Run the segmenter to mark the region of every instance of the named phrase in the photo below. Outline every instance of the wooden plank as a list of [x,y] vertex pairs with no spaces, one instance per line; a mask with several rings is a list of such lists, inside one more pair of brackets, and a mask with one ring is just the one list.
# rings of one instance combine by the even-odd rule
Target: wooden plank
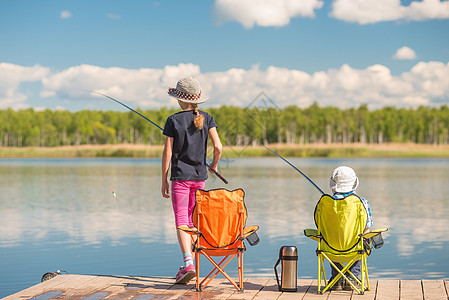
[[[146,277],[139,281],[131,284],[127,286],[127,290],[131,289],[135,289],[139,287],[140,284],[143,287],[135,297],[137,299],[147,299],[144,297],[154,297],[158,299],[162,296],[166,298],[160,298],[163,299],[168,298],[172,294],[167,290],[174,286],[175,282],[175,278],[168,277],[164,278],[150,277]],[[187,289],[187,286],[184,287]]]
[[[329,292],[329,296],[326,298],[329,300],[350,300],[352,297],[353,293],[352,289],[351,291],[347,290],[344,290],[340,291],[331,291]],[[354,295],[358,294],[354,292]]]
[[140,298],[152,296],[153,297],[164,292],[174,284],[174,278],[145,277],[119,276],[119,281],[112,285],[110,285],[102,290],[109,292],[109,295],[101,299],[119,299],[128,298],[132,296],[136,297],[141,294],[144,295]]
[[279,290],[277,282],[275,279],[269,279],[268,281],[256,295],[254,299],[260,300],[265,299],[276,299],[283,293],[279,291]]
[[[65,280],[53,286],[49,289],[39,290],[41,291],[30,296],[34,297],[50,293],[54,296],[52,299],[64,299],[63,295],[68,291],[75,291],[79,288],[83,288],[81,287],[88,282],[93,280],[99,276],[93,275],[59,275],[54,278],[50,280],[52,280],[61,276],[70,276],[69,280]],[[58,294],[52,294],[58,292],[62,292]]]
[[63,284],[56,286],[56,289],[64,290],[62,294],[53,299],[66,299],[84,297],[89,297],[93,295],[97,293],[98,299],[100,295],[103,296],[107,296],[106,292],[101,292],[101,290],[113,283],[118,279],[109,277],[111,276],[103,276],[85,275],[79,277],[74,280],[67,281]]
[[423,292],[421,280],[400,280],[400,299],[408,299],[413,300],[417,299],[422,300],[423,298]]
[[[215,296],[213,293],[219,285],[223,283],[226,279],[225,279],[219,278],[221,279],[214,279],[200,292],[196,291],[196,285],[190,290],[180,297],[177,299],[210,299],[214,297]],[[193,283],[197,283],[194,280]]]
[[220,284],[215,287],[211,288],[211,291],[207,294],[207,299],[226,299],[232,295],[233,294],[237,292],[234,286],[233,286],[228,282],[223,280]]
[[[237,293],[241,294],[241,292],[237,291],[235,287],[226,279],[224,279],[221,283],[211,289],[213,290],[209,292],[207,299],[227,299],[231,296]],[[247,286],[245,285],[248,281],[248,279],[247,278],[245,281],[244,279],[244,288]]]
[[[98,278],[94,280],[89,282],[84,288],[79,291],[83,294],[81,298],[92,299],[103,299],[108,296],[116,290],[119,289],[123,289],[126,285],[125,280],[128,281],[133,280],[129,278],[131,277],[127,277],[128,280],[126,280],[126,276],[104,275],[98,277]],[[61,296],[65,296],[68,294],[64,294]],[[74,297],[79,297],[78,295]]]
[[317,280],[305,279],[298,280],[298,292],[279,292],[276,280],[272,278],[254,278],[246,279],[244,283],[245,291],[240,293],[224,278],[215,279],[201,292],[196,292],[194,279],[189,285],[174,285],[175,279],[170,277],[148,277],[109,275],[59,275],[51,279],[4,298],[5,300],[28,299],[38,296],[47,299],[77,299],[81,298],[94,299],[185,299],[269,299],[287,300],[292,299],[321,299],[338,300],[349,299],[354,300],[413,299],[448,299],[449,282],[441,280],[385,280],[371,281],[371,291],[365,291],[365,295],[358,295],[352,291],[331,291],[321,295],[317,294]]
[[376,300],[391,299],[399,299],[399,281],[397,280],[378,280],[377,287]]
[[[305,295],[311,288],[311,285],[313,281],[312,279],[299,279],[297,283],[298,287],[297,292],[284,292],[279,296],[278,300],[279,300],[302,299]],[[315,289],[310,292],[315,292],[316,294],[317,290],[315,285]]]
[[424,296],[424,300],[429,299],[435,300],[438,299],[443,299],[447,300],[448,298],[444,284],[445,283],[441,280],[422,280],[423,292]]
[[28,299],[34,296],[34,295],[43,293],[50,290],[55,286],[71,279],[80,275],[59,275],[51,279],[35,285],[16,293],[6,297],[2,299],[4,300],[23,299]]
[[304,300],[311,299],[328,299],[329,295],[329,292],[327,292],[323,294],[318,294],[317,292],[318,280],[312,280],[312,282],[309,289],[308,289],[303,298]]
[[[116,282],[107,286],[100,290],[101,292],[105,292],[109,293],[104,297],[100,299],[122,299],[130,296],[131,295],[137,295],[141,289],[142,290],[145,285],[142,284],[139,277],[127,276],[110,276],[112,277],[116,277]],[[133,288],[128,288],[131,284]],[[136,288],[133,287],[136,286]]]
[[244,292],[241,292],[237,291],[231,295],[228,299],[233,300],[251,299],[257,295],[261,289],[265,286],[268,281],[268,278],[251,278],[253,279],[246,280],[244,283]]
[[183,284],[174,284],[164,292],[164,298],[162,299],[177,299],[179,298],[190,290],[195,288],[195,281],[190,281],[190,283],[185,285]]
[[[196,296],[195,299],[251,299],[255,297],[268,281],[267,277],[262,279],[258,278],[259,279],[246,279],[244,282],[244,291],[242,292],[238,291],[230,282],[224,279],[220,282],[218,280],[216,286],[211,286],[209,291],[205,294],[199,294],[196,292],[191,292],[193,293],[185,296],[193,295],[191,296]],[[207,285],[206,290],[210,287]]]
[[360,295],[356,293],[353,293],[352,299],[355,300],[373,300],[376,298],[377,280],[370,280],[370,289],[369,291],[367,290],[364,291],[364,295]]

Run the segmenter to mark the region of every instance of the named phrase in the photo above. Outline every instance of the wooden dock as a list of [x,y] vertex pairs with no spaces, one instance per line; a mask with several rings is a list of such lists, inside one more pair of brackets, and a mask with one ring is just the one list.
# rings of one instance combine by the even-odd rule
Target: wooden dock
[[244,283],[244,292],[239,292],[224,279],[216,279],[201,292],[196,292],[194,286],[194,279],[189,285],[174,285],[174,278],[154,277],[99,275],[58,275],[58,276],[17,293],[6,297],[5,300],[20,299],[84,299],[88,300],[101,299],[133,299],[137,300],[146,299],[362,299],[366,300],[377,299],[448,299],[449,281],[437,280],[371,280],[371,291],[366,291],[364,295],[359,295],[350,291],[335,291],[327,292],[322,295],[317,294],[317,281],[310,279],[298,279],[298,292],[279,292],[274,278],[247,278]]

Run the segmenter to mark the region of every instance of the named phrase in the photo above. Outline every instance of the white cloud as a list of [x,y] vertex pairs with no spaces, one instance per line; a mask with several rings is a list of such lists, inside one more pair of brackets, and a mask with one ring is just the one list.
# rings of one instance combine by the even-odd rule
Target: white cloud
[[417,58],[416,54],[414,50],[406,46],[399,48],[396,52],[393,57],[394,59],[403,60],[413,60]]
[[69,11],[62,11],[60,14],[60,18],[63,19],[67,19],[72,17],[72,13]]
[[42,97],[57,97],[63,99],[71,99],[88,98],[89,94],[86,90],[92,90],[113,96],[115,98],[128,99],[141,107],[160,107],[166,104],[157,100],[163,99],[167,100],[167,92],[168,86],[175,84],[179,77],[188,75],[197,76],[200,72],[199,67],[191,64],[181,64],[177,67],[167,66],[163,69],[141,69],[105,68],[89,65],[83,65],[72,67],[63,71],[56,73],[42,79],[44,89],[41,94]]
[[[157,108],[168,106],[176,107],[177,103],[167,96],[167,88],[176,86],[176,81],[185,76],[194,76],[201,82],[202,88],[212,97],[203,107],[224,105],[247,106],[263,91],[280,107],[295,105],[308,108],[315,101],[322,106],[336,106],[342,108],[357,107],[362,104],[367,104],[372,109],[388,106],[404,107],[431,106],[438,106],[444,103],[449,104],[449,63],[437,62],[419,62],[409,71],[396,76],[391,74],[390,69],[382,65],[373,65],[363,69],[356,69],[346,64],[337,69],[331,69],[310,74],[300,70],[288,69],[271,66],[262,71],[257,64],[248,70],[242,69],[232,69],[222,72],[201,73],[199,66],[191,64],[180,64],[176,66],[167,66],[162,69],[148,69],[105,68],[89,65],[80,65],[56,72],[50,72],[48,68],[38,66],[32,67],[25,67],[9,64],[0,64],[0,108],[13,107],[18,108],[27,106],[28,95],[20,89],[21,82],[32,81],[41,82],[42,89],[39,95],[43,98],[51,97],[60,101],[60,107],[76,107],[77,101],[79,109],[95,108],[102,109],[96,95],[90,94],[87,90],[94,90],[124,101],[132,107]],[[87,104],[83,100],[91,99],[88,107],[82,106]]]
[[25,67],[7,63],[0,63],[0,108],[7,108],[20,109],[29,107],[25,103],[28,97],[26,94],[20,91],[20,84],[24,82],[32,82],[39,81],[47,76],[50,72],[49,68],[43,67],[38,65],[31,67]]
[[419,96],[431,99],[444,99],[447,104],[449,101],[449,63],[446,65],[440,62],[420,62],[414,66],[409,73],[403,73],[404,81],[409,82],[416,88],[417,94]]
[[314,17],[315,13],[315,9],[320,9],[323,5],[323,1],[319,0],[304,0],[300,1],[294,0],[279,0],[275,1],[263,0],[216,0],[212,10],[212,15],[218,25],[230,21],[235,21],[242,24],[245,28],[249,29],[256,25],[266,27],[270,26],[279,27],[288,25],[291,19],[297,17]]
[[431,0],[414,1],[408,6],[402,6],[400,0],[333,0],[331,15],[335,18],[349,22],[353,22],[361,24],[367,24],[385,21],[403,20],[414,21],[419,21],[433,19],[445,19],[449,18],[449,1]]

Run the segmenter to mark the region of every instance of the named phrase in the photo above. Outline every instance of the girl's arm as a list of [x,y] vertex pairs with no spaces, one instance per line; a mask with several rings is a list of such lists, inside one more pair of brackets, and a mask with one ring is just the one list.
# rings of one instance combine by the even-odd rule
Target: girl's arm
[[165,142],[162,158],[162,186],[161,190],[162,196],[165,198],[170,198],[169,191],[168,174],[172,152],[173,138],[167,136]]
[[221,156],[222,152],[222,146],[216,127],[214,127],[209,129],[209,134],[211,138],[213,145],[214,149],[213,154],[213,160],[210,166],[213,170],[217,171],[217,166]]

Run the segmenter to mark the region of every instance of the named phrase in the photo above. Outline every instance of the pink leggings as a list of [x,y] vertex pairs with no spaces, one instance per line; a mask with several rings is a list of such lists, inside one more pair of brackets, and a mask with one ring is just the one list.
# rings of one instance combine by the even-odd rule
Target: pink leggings
[[198,189],[204,189],[205,185],[205,181],[195,181],[181,180],[172,181],[171,193],[172,203],[175,219],[176,227],[182,225],[186,225],[190,227],[194,226],[192,222],[191,214],[195,205],[195,191]]

